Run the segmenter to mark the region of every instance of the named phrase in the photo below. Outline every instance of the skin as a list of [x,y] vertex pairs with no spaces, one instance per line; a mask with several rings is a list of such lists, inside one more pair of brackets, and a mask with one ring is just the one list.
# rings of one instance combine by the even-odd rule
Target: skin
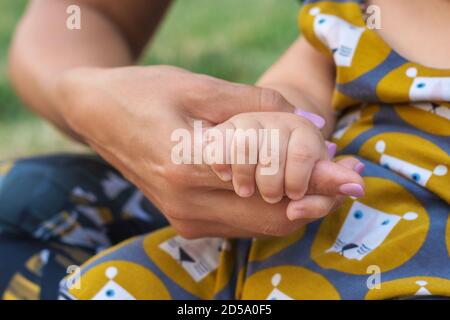
[[[322,160],[322,165],[326,168],[336,166],[331,161],[325,147],[325,140],[318,128],[306,119],[291,113],[271,112],[260,112],[258,113],[244,113],[236,115],[213,129],[221,132],[221,136],[225,136],[227,132],[233,135],[224,149],[234,150],[233,157],[230,152],[230,164],[223,164],[225,159],[221,159],[220,164],[212,163],[211,167],[223,181],[232,181],[235,192],[240,196],[245,198],[251,196],[257,191],[267,203],[278,203],[286,195],[292,200],[301,200],[307,192],[311,175],[317,163]],[[255,157],[260,161],[254,164],[249,162],[250,146],[249,142],[242,146],[243,132],[249,129],[263,130],[262,129],[278,130],[279,138],[279,156],[278,169],[274,174],[264,175],[262,169],[269,166],[261,160],[268,145],[268,141],[262,136],[256,136],[257,153]],[[354,183],[363,184],[362,180],[356,172],[352,176]],[[330,185],[330,195],[340,193],[337,189],[339,185]],[[245,159],[246,164],[239,164],[239,156],[241,160]],[[243,185],[247,188],[242,190]],[[224,173],[229,171],[229,175]]]
[[[112,0],[37,0],[31,2],[17,29],[10,54],[10,73],[13,84],[18,94],[31,109],[73,138],[89,145],[133,183],[163,212],[180,235],[189,238],[208,236],[240,237],[266,235],[282,236],[291,233],[312,220],[324,216],[339,204],[342,199],[332,187],[355,181],[353,169],[359,162],[352,158],[343,159],[333,167],[317,162],[312,172],[306,194],[302,199],[293,201],[285,197],[275,204],[269,204],[257,193],[245,199],[233,194],[233,184],[220,180],[207,165],[174,165],[170,160],[170,134],[174,129],[185,128],[192,130],[192,120],[200,119],[210,126],[221,124],[237,114],[248,112],[292,112],[294,105],[322,116],[327,123],[320,133],[327,138],[334,128],[334,117],[331,105],[331,96],[334,85],[334,64],[301,38],[262,76],[256,86],[241,85],[167,66],[132,67],[153,34],[170,2],[166,0],[136,0],[132,1]],[[76,3],[82,7],[82,30],[72,31],[65,29],[66,7]],[[408,0],[408,5],[422,10],[419,0]],[[400,48],[402,39],[394,36],[388,40]],[[416,59],[429,59],[425,54]],[[384,1],[387,10],[388,1]]]
[[450,26],[449,12],[450,12],[450,0],[429,0],[425,1],[417,0],[398,0],[394,1],[384,0],[368,0],[367,3],[377,5],[380,7],[382,14],[382,29],[376,31],[386,43],[401,55],[409,60],[432,68],[445,69],[450,69],[450,61],[449,57],[450,47],[450,43],[448,33]]

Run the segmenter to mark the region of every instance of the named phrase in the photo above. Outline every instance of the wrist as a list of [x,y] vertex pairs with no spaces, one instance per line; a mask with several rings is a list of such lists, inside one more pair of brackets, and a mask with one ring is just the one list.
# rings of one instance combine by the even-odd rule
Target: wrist
[[80,131],[79,126],[76,125],[77,119],[80,115],[80,108],[88,104],[91,105],[92,94],[90,92],[90,83],[98,74],[103,69],[97,68],[73,68],[62,72],[56,81],[54,93],[54,113],[58,116],[59,120],[57,124],[58,128],[71,137],[78,141],[85,143],[86,139],[83,132]]

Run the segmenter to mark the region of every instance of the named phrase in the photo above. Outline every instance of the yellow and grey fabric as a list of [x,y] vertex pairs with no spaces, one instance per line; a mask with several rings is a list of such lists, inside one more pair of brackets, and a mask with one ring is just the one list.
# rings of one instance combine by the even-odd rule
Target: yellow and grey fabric
[[58,155],[8,161],[0,164],[0,299],[57,299],[59,283],[71,270],[70,268],[79,266],[96,253],[133,236],[151,231],[167,224],[164,218],[136,188],[121,177],[118,172],[97,157],[76,155]]
[[[372,30],[366,28],[361,7],[363,0],[337,0],[333,1],[304,1],[299,20],[303,33],[312,45],[335,61],[337,70],[333,104],[339,114],[339,123],[332,139],[338,144],[340,156],[353,154],[367,166],[363,176],[366,186],[366,195],[359,199],[347,198],[342,207],[325,218],[312,223],[291,235],[282,238],[234,239],[209,238],[194,240],[182,239],[170,226],[126,241],[93,256],[82,268],[80,286],[73,289],[61,284],[61,298],[75,299],[372,299],[450,297],[450,175],[448,171],[450,163],[450,70],[432,69],[406,59],[393,50]],[[43,234],[52,234],[51,230],[44,228]],[[81,198],[86,198],[85,192],[81,192]]]

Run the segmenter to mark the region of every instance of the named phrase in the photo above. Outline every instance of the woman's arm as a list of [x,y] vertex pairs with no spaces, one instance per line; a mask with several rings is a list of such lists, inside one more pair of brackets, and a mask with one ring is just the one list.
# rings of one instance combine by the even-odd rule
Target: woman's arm
[[335,125],[335,119],[333,110],[331,104],[334,82],[335,66],[332,60],[316,50],[310,45],[304,37],[300,37],[285,53],[258,81],[258,85],[277,90],[294,106],[303,110],[313,112],[325,118],[327,123],[323,131],[325,137],[329,137]]
[[[82,140],[68,126],[62,113],[62,106],[58,99],[56,87],[66,71],[79,67],[115,67],[133,64],[155,30],[164,13],[171,1],[163,0],[135,0],[131,1],[115,0],[35,0],[30,2],[26,12],[18,26],[10,52],[10,73],[13,85],[17,93],[31,109],[54,124],[64,132],[77,139]],[[81,30],[71,30],[66,27],[66,19],[70,16],[66,12],[67,7],[74,4],[81,7]]]

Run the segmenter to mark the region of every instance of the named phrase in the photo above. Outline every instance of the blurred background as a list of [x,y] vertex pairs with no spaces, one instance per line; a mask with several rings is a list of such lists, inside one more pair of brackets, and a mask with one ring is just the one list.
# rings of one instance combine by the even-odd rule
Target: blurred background
[[[296,19],[300,1],[293,0],[179,0],[174,3],[158,33],[141,59],[140,64],[170,64],[186,68],[193,71],[212,75],[220,78],[243,83],[253,83],[264,70],[270,66],[298,35]],[[26,7],[27,0],[0,0],[0,160],[37,154],[65,151],[77,152],[87,149],[68,140],[50,126],[30,112],[23,106],[12,90],[8,80],[7,67],[7,58],[8,50],[15,26]]]

